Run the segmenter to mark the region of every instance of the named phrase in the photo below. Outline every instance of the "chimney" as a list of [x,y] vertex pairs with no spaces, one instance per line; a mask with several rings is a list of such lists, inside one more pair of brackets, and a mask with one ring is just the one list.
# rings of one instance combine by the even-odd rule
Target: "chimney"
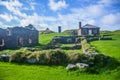
[[61,26],[58,26],[58,32],[61,33]]
[[79,29],[81,29],[81,22],[79,22]]

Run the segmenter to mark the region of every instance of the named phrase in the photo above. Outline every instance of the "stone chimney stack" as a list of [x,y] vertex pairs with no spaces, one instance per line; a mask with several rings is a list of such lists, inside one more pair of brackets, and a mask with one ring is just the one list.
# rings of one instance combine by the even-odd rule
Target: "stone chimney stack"
[[81,29],[81,22],[79,22],[79,29]]
[[61,33],[61,26],[58,26],[58,33]]

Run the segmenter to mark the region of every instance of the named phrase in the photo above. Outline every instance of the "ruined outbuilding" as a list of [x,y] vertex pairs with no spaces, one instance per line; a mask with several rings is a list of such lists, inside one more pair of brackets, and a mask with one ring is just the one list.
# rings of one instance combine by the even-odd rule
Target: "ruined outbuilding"
[[100,31],[100,27],[95,26],[90,24],[87,24],[83,26],[82,27],[81,22],[79,22],[79,24],[78,35],[99,35]]
[[33,25],[29,24],[28,26],[24,27],[15,27],[11,28],[3,29],[0,28],[0,49],[5,48],[12,48],[25,46],[29,46],[38,44],[38,36],[39,32],[35,29]]

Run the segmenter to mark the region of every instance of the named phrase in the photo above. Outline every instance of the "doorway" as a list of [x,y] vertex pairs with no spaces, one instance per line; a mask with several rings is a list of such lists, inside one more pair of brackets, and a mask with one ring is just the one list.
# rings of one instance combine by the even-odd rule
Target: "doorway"
[[18,46],[23,46],[23,38],[18,38]]
[[32,44],[32,40],[33,39],[29,38],[29,44]]
[[89,35],[92,35],[92,30],[90,28],[89,33]]
[[5,44],[5,43],[4,39],[0,39],[0,45],[2,48]]

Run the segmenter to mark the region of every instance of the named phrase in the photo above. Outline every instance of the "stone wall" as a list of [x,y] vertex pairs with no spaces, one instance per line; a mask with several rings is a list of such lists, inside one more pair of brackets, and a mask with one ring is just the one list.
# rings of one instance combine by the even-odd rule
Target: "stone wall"
[[4,29],[0,29],[0,48],[11,48],[25,46],[29,46],[38,44],[38,31],[31,25],[29,25],[25,27],[17,27]]
[[[76,41],[79,36],[58,36],[54,37],[52,41],[55,43],[61,43],[65,44],[76,43],[78,41]],[[80,42],[80,41],[79,40],[79,42]]]
[[92,32],[92,35],[99,35],[100,31],[99,33],[99,28],[81,28],[81,34],[84,35],[89,35],[89,30],[93,31]]

